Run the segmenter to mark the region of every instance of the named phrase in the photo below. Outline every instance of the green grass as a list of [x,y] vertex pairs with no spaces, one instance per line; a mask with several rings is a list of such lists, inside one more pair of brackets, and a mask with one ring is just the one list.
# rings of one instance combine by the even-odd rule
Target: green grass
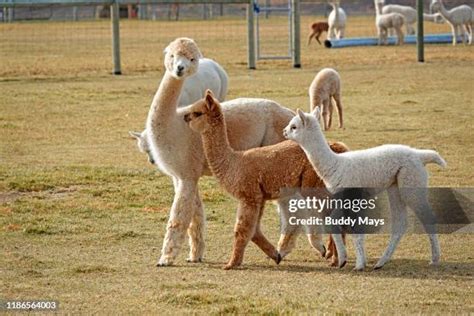
[[[438,150],[449,163],[446,171],[429,165],[431,186],[473,187],[474,142],[472,135],[474,46],[431,45],[426,47],[426,64],[415,63],[415,46],[357,48],[334,50],[304,46],[302,53],[303,69],[291,69],[288,61],[259,62],[257,71],[246,70],[244,25],[241,21],[166,23],[167,32],[156,32],[156,41],[145,42],[132,36],[141,28],[149,38],[153,29],[146,23],[123,23],[124,76],[110,77],[109,46],[96,46],[99,55],[83,54],[84,42],[68,41],[58,48],[53,42],[79,26],[84,34],[95,34],[96,43],[108,42],[108,24],[98,23],[26,24],[0,25],[0,33],[7,34],[9,46],[1,46],[2,59],[7,56],[9,63],[0,63],[0,179],[1,297],[11,299],[57,299],[62,313],[209,313],[310,313],[319,312],[348,314],[474,313],[472,285],[474,268],[473,235],[441,235],[442,263],[438,268],[429,267],[429,243],[424,235],[406,235],[391,262],[380,271],[352,272],[354,253],[349,242],[350,264],[341,270],[331,268],[313,252],[302,237],[297,248],[280,266],[276,266],[253,245],[248,247],[242,269],[227,272],[220,269],[230,255],[236,202],[223,192],[212,178],[202,178],[200,185],[208,219],[206,259],[202,264],[185,264],[187,246],[181,253],[175,267],[158,268],[154,266],[159,254],[173,192],[170,180],[153,169],[126,132],[143,128],[149,105],[162,73],[162,49],[168,40],[183,35],[195,37],[205,54],[223,64],[231,77],[229,99],[243,96],[266,97],[292,108],[308,108],[307,88],[318,69],[328,66],[337,68],[342,75],[346,130],[326,133],[330,139],[343,141],[354,150],[386,143],[401,143]],[[369,264],[374,264],[388,242],[388,236],[367,236]],[[278,237],[278,218],[270,205],[264,217],[264,231],[275,244]],[[373,20],[366,18],[353,18],[349,36],[373,34]],[[227,26],[235,32],[213,49],[212,45]],[[31,52],[23,38],[42,41],[44,45]],[[448,26],[428,25],[428,31],[449,31]]]

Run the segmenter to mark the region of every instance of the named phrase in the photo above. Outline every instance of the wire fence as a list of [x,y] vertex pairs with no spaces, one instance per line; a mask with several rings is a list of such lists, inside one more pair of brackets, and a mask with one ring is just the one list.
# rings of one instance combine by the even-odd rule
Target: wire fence
[[[0,9],[0,77],[74,75],[91,72],[102,73],[110,73],[112,68],[111,46],[112,36],[109,5],[67,5],[58,3],[46,6],[37,6],[33,5]],[[221,57],[219,62],[228,68],[247,68],[247,41],[246,4],[224,3],[198,3],[184,4],[173,3],[153,4],[149,3],[140,5],[120,5],[120,32],[122,68],[128,73],[162,70],[162,49],[174,38],[182,36],[192,37],[197,41],[205,56],[212,57],[217,54]],[[288,10],[257,10],[267,7],[282,9],[288,8],[290,0],[258,0],[255,12],[259,20],[260,54],[265,55],[288,55],[291,48],[290,44],[291,36]],[[348,16],[346,31],[346,37],[375,36],[374,18],[375,14],[373,0],[342,0],[341,4]],[[305,45],[310,23],[326,20],[331,8],[325,0],[314,1],[302,0],[300,4],[302,44]],[[450,33],[450,27],[446,24],[425,23],[426,33]],[[448,8],[463,4],[474,6],[474,0],[443,0]],[[397,3],[415,6],[415,0],[386,0],[386,4]],[[425,1],[425,12],[429,12],[429,1]],[[302,49],[303,54],[309,51]]]

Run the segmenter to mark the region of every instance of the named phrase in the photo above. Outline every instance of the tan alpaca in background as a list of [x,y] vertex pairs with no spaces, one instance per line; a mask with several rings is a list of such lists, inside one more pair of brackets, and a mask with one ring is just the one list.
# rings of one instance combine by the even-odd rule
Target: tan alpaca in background
[[[190,251],[188,262],[199,262],[203,259],[204,247],[205,218],[201,199],[198,190],[198,179],[205,174],[210,174],[204,154],[200,135],[192,131],[183,120],[178,103],[186,78],[196,73],[199,64],[198,60],[202,57],[200,50],[194,41],[188,38],[178,38],[169,44],[165,51],[165,58],[164,62],[166,71],[150,107],[146,125],[147,142],[154,162],[161,171],[172,178],[175,192],[162,249],[161,256],[158,262],[158,266],[171,265],[183,244],[187,230],[189,237]],[[269,100],[259,99],[242,98],[224,102],[222,106],[226,116],[230,145],[237,150],[241,150],[273,144],[284,140],[282,131],[294,115],[292,111],[281,106],[277,103]]]
[[310,107],[312,112],[317,107],[322,107],[322,115],[324,130],[329,130],[332,124],[332,118],[334,106],[332,101],[334,100],[339,116],[339,128],[343,128],[343,108],[341,100],[341,80],[337,71],[331,68],[325,68],[318,73],[311,84],[309,89]]
[[321,45],[320,39],[319,39],[322,33],[327,32],[328,32],[329,26],[330,25],[326,22],[315,22],[310,25],[310,35],[309,33],[307,45],[310,45],[312,38],[315,38],[320,45]]
[[[239,201],[232,257],[224,268],[229,270],[242,264],[246,244],[251,240],[255,243],[271,258],[277,263],[281,261],[281,256],[270,242],[266,239],[261,230],[260,223],[266,201],[284,198],[281,191],[285,188],[305,188],[325,187],[317,176],[305,154],[295,142],[289,141],[282,142],[274,145],[242,151],[236,151],[231,147],[227,133],[226,121],[221,107],[217,100],[213,98],[212,92],[208,90],[205,98],[186,108],[182,112],[184,119],[194,131],[201,133],[204,150],[210,169],[223,188]],[[313,245],[324,257],[326,251],[319,237],[311,241],[317,243]],[[335,152],[344,152],[348,150],[343,144],[337,143],[330,146]],[[287,248],[279,251],[286,252]]]

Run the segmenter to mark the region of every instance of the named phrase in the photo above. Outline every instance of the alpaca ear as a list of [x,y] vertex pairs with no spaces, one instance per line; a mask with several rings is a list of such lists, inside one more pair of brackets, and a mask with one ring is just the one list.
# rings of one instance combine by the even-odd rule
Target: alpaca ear
[[129,135],[133,137],[133,138],[140,139],[141,139],[141,133],[133,131],[129,131]]
[[315,108],[311,113],[311,115],[313,115],[316,119],[318,121],[320,120],[321,114],[321,110],[319,106]]
[[212,91],[209,89],[207,89],[205,95],[206,104],[208,109],[208,110],[212,111],[215,106],[215,100]]
[[298,108],[297,110],[297,114],[300,118],[302,122],[303,126],[306,126],[306,120],[305,113]]
[[165,47],[165,49],[163,50],[163,54],[166,55],[168,54],[169,50],[169,46]]

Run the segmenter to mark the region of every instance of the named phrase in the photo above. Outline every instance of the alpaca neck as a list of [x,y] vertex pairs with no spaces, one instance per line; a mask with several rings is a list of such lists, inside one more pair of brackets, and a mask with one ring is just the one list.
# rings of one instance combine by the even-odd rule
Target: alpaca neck
[[206,131],[202,133],[202,141],[205,154],[208,161],[209,167],[218,180],[221,181],[230,176],[229,169],[232,164],[232,160],[235,156],[236,152],[231,147],[228,139],[227,130],[223,115],[221,114],[219,117],[215,118],[212,125]]
[[340,160],[340,157],[332,151],[325,138],[321,130],[318,126],[312,128],[312,132],[308,134],[308,136],[305,140],[304,144],[302,147],[316,171],[319,176],[326,182],[336,169],[338,164]]
[[440,1],[439,3],[440,7],[439,12],[445,19],[451,22],[451,15],[449,11],[447,11],[443,3],[443,2]]
[[376,15],[377,17],[381,15],[381,4],[378,0],[374,0]]
[[173,77],[170,72],[166,71],[158,89],[153,99],[149,112],[147,120],[147,129],[152,130],[159,128],[159,126],[166,126],[166,123],[172,123],[172,119],[176,114],[179,97],[185,80],[179,80]]

